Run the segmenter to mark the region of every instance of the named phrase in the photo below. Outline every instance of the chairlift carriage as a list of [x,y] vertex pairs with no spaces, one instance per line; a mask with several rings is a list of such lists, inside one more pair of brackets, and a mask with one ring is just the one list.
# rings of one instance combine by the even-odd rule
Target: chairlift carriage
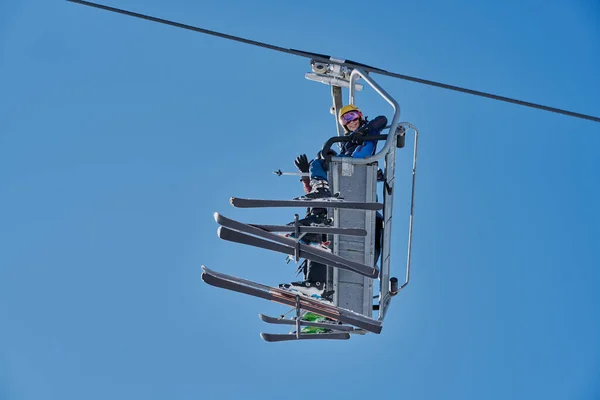
[[[290,307],[295,313],[291,319],[258,315],[265,323],[291,326],[294,332],[281,334],[261,333],[261,337],[268,342],[274,342],[303,339],[349,339],[352,334],[380,333],[392,298],[409,284],[410,272],[418,142],[419,131],[409,122],[400,122],[400,106],[369,74],[374,73],[575,117],[600,122],[600,118],[491,94],[398,74],[348,60],[342,60],[324,55],[279,47],[81,0],[67,0],[72,2],[241,42],[278,51],[309,58],[311,71],[304,76],[308,79],[330,85],[333,103],[331,111],[335,118],[338,135],[327,140],[323,146],[322,152],[328,163],[328,180],[334,193],[339,193],[339,197],[311,200],[274,200],[231,198],[232,206],[242,208],[271,207],[305,208],[310,207],[327,208],[327,214],[334,221],[332,226],[301,226],[296,215],[293,224],[280,226],[242,223],[215,212],[215,220],[219,224],[218,235],[221,239],[286,254],[298,262],[302,259],[315,261],[327,265],[327,287],[333,290],[331,301],[313,298],[291,291],[266,285],[215,271],[203,265],[202,280],[209,285],[273,301]],[[356,104],[357,91],[363,88],[363,82],[387,102],[393,110],[392,122],[384,128],[385,133],[367,138],[384,143],[376,154],[366,158],[328,156],[328,149],[349,140],[338,121],[338,111],[343,107],[342,88],[348,89],[348,104]],[[395,193],[396,151],[402,150],[410,155],[405,146],[406,137],[409,133],[414,137],[412,149],[412,177],[408,225],[408,240],[403,283],[393,276],[391,267],[393,206]],[[327,234],[331,252],[301,242],[302,236],[309,233]],[[380,210],[383,215],[383,232],[379,268],[375,266],[376,213]],[[307,321],[302,318],[307,311],[325,317],[325,321]],[[301,333],[304,326],[326,328],[324,333]],[[382,202],[378,202],[378,179],[383,183]],[[294,235],[281,235],[286,232]]]
[[[385,128],[389,133],[368,138],[386,142],[381,150],[368,158],[330,157],[328,176],[333,192],[340,193],[338,198],[323,200],[256,200],[232,198],[231,203],[237,207],[322,207],[328,209],[328,216],[333,216],[333,227],[306,227],[298,225],[298,214],[294,226],[271,226],[243,224],[215,213],[215,219],[221,226],[217,234],[222,239],[290,254],[297,261],[304,258],[328,265],[327,287],[333,289],[332,302],[328,303],[285,290],[222,274],[203,266],[202,280],[211,285],[267,299],[291,306],[295,309],[295,317],[291,319],[275,318],[260,314],[261,319],[267,323],[293,325],[296,333],[282,334],[261,333],[261,337],[269,342],[300,339],[349,339],[351,333],[381,333],[383,320],[392,298],[408,284],[409,280],[418,139],[418,131],[411,123],[399,123],[400,108],[397,102],[388,94],[363,70],[344,66],[343,61],[333,60],[327,64],[312,59],[312,73],[307,73],[306,78],[331,85],[333,102],[332,113],[337,121],[338,110],[342,108],[342,87],[349,88],[349,103],[354,105],[359,78],[363,80],[391,105],[393,112],[391,124]],[[406,131],[414,131],[413,168],[406,272],[404,284],[399,285],[397,277],[391,277],[391,237],[395,171],[395,158],[397,149],[404,148]],[[329,234],[332,245],[330,253],[299,242],[303,233],[319,232]],[[375,212],[383,210],[383,235],[380,269],[375,268]],[[301,320],[302,313],[307,311],[322,315],[336,322],[318,323]],[[383,161],[383,203],[377,203],[377,181],[379,161]],[[338,128],[338,136],[330,139],[323,146],[322,153],[326,155],[333,144],[349,141]],[[326,328],[332,332],[302,334],[300,328],[305,325]],[[284,230],[295,232],[293,240],[273,233]],[[377,310],[377,319],[372,315]]]
[[[266,200],[231,198],[234,207],[321,207],[329,209],[327,215],[333,217],[333,227],[300,227],[296,213],[293,225],[273,226],[240,223],[215,212],[215,221],[221,225],[217,232],[221,239],[289,254],[294,260],[307,259],[328,265],[327,288],[333,288],[331,302],[311,298],[304,295],[219,273],[203,266],[202,279],[210,285],[267,299],[293,307],[295,314],[292,319],[276,318],[260,314],[260,318],[267,323],[295,326],[295,332],[286,334],[261,333],[261,337],[268,342],[302,339],[349,339],[351,334],[380,333],[391,298],[406,286],[409,281],[418,140],[418,130],[409,123],[399,123],[400,107],[394,99],[360,68],[348,68],[342,60],[331,59],[328,64],[312,59],[310,63],[312,71],[305,78],[330,85],[333,101],[331,112],[334,116],[339,135],[330,139],[323,145],[322,154],[326,155],[333,144],[348,141],[338,121],[337,115],[343,104],[342,87],[348,88],[350,104],[355,104],[356,92],[363,88],[357,81],[361,79],[380,95],[394,109],[391,124],[383,129],[389,132],[368,138],[385,142],[383,149],[368,158],[336,157],[328,156],[328,180],[339,197],[314,200]],[[406,132],[414,131],[413,168],[407,259],[405,281],[399,286],[397,277],[391,277],[391,238],[396,150],[405,147]],[[331,243],[331,253],[300,242],[304,233],[326,233]],[[383,213],[383,235],[380,269],[375,268],[375,235],[376,213],[381,209]],[[383,162],[383,203],[378,203],[377,186],[379,161]],[[307,311],[327,317],[329,322],[302,321],[302,314]],[[300,333],[304,325],[328,329],[322,333]],[[277,235],[283,231],[294,232],[293,238]],[[372,315],[377,310],[377,319]]]

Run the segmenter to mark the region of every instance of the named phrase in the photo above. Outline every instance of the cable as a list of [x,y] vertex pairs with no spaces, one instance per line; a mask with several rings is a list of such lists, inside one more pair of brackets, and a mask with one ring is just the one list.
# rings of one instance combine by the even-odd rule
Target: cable
[[422,84],[495,100],[519,105],[564,115],[596,122],[600,122],[600,117],[593,116],[534,103],[502,96],[442,83],[415,77],[395,73],[349,60],[338,60],[326,55],[285,48],[265,43],[189,25],[150,16],[142,14],[82,0],[67,0],[67,1],[134,17],[189,30],[251,45],[285,53],[308,58],[327,63],[331,62],[340,63],[351,68],[361,68],[369,72]]

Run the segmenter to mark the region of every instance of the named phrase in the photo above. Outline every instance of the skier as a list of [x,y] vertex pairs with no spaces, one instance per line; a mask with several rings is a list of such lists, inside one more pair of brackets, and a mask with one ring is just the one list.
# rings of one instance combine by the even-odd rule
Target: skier
[[[378,135],[388,122],[386,116],[379,116],[369,122],[363,115],[359,108],[353,105],[347,105],[340,109],[339,116],[339,122],[345,131],[345,135],[350,137],[351,141],[343,143],[342,150],[340,156],[344,157],[365,158],[375,154],[377,141],[367,141],[369,135]],[[308,163],[306,155],[302,155],[297,158],[295,162],[296,167],[303,173],[310,173],[310,177],[303,176],[302,180],[306,194],[300,198],[305,199],[316,199],[326,197],[331,197],[326,170],[327,170],[322,153],[320,151],[316,159]]]
[[[379,116],[370,121],[365,118],[359,108],[353,105],[346,105],[340,109],[338,116],[339,123],[344,129],[345,135],[351,137],[351,141],[344,142],[340,156],[360,158],[366,158],[376,153],[377,141],[368,141],[367,137],[371,135],[378,135],[386,126],[388,119],[384,116]],[[298,156],[294,163],[298,170],[302,173],[309,173],[309,176],[303,175],[301,179],[306,194],[300,199],[315,199],[331,197],[327,175],[324,155],[320,151],[315,159],[309,162],[305,154]],[[280,288],[296,291],[312,297],[328,299],[333,292],[326,290],[327,270],[326,265],[309,260],[305,260],[298,268],[304,271],[304,281],[294,282],[279,285]],[[329,225],[330,221],[327,217],[327,210],[323,208],[309,208],[305,218],[299,221],[302,225]],[[375,263],[379,257],[383,219],[381,214],[377,212],[376,225]],[[337,155],[332,150],[330,155]],[[304,241],[310,241],[305,236]],[[314,238],[315,243],[320,239]]]

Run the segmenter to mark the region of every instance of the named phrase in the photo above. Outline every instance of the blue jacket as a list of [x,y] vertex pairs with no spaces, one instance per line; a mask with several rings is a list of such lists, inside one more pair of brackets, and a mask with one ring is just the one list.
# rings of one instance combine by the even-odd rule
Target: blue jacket
[[[341,153],[337,156],[360,158],[366,158],[376,153],[377,141],[367,141],[360,144],[356,144],[349,142],[344,142]],[[310,177],[305,177],[301,179],[306,193],[311,192],[310,180],[327,180],[327,172],[323,160],[319,157],[315,160],[311,161],[309,169]],[[366,130],[365,136],[379,135],[387,123],[387,118],[384,116],[379,116],[374,119],[363,124],[357,130],[361,129]]]
[[[375,154],[377,146],[377,141],[367,141],[359,144],[348,142],[343,143],[341,154],[338,156],[347,156],[357,158],[366,158]],[[366,122],[356,130],[365,130],[365,124],[366,126],[366,131],[365,136],[379,135],[382,130],[384,129],[387,124],[387,118],[384,116],[379,116],[371,121]],[[355,132],[351,132],[347,134],[350,135]]]

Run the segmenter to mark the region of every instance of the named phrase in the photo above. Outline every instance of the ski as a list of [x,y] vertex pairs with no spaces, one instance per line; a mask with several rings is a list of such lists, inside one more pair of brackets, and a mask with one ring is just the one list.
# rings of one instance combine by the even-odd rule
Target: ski
[[301,334],[297,337],[295,333],[285,334],[259,333],[262,339],[268,342],[278,342],[298,340],[321,340],[325,339],[336,340],[346,340],[350,339],[350,334],[346,332],[332,332],[330,333]]
[[[224,227],[219,227],[217,233],[218,237],[224,240],[266,249],[289,255],[286,259],[294,261],[296,252],[295,249],[288,246],[276,243]],[[334,267],[349,270],[355,272],[353,269],[349,269],[345,264],[339,264],[317,255],[309,255],[299,248],[298,253],[298,258],[309,258],[313,261],[328,265],[329,264]],[[325,251],[329,254],[331,254],[331,249],[320,249],[320,251]],[[314,248],[313,245],[308,245]]]
[[[211,270],[203,265],[202,280],[209,285],[265,299],[289,306],[296,307],[296,303],[297,293],[275,288],[255,282],[224,274]],[[383,328],[381,322],[344,308],[337,307],[331,303],[300,295],[299,296],[300,309],[315,313],[346,324],[361,328],[367,331],[379,334]]]
[[295,200],[275,200],[251,199],[232,197],[229,202],[235,207],[240,208],[254,208],[277,207],[302,207],[325,208],[336,208],[355,209],[377,211],[383,209],[383,204],[375,202],[363,202],[345,201],[336,197],[305,200],[301,199]]
[[[296,250],[298,250],[298,257],[307,259],[335,267],[349,270],[374,279],[378,277],[379,271],[375,268],[354,261],[348,260],[333,254],[323,249],[316,248],[299,242],[291,238],[287,238],[225,217],[215,212],[214,217],[217,223],[221,225],[218,230],[218,236],[222,239],[259,247],[278,252],[290,255],[296,255]],[[274,243],[251,236],[249,235],[255,235],[277,243]]]
[[[303,258],[337,268],[348,270],[373,279],[377,278],[379,272],[377,269],[368,267],[358,263],[349,261],[326,251],[302,244],[299,244],[299,258]],[[295,248],[290,246],[272,242],[267,240],[221,226],[217,230],[218,237],[224,240],[261,248],[289,255],[295,255]],[[352,263],[356,268],[350,267],[347,263]],[[305,251],[306,247],[313,250]],[[342,260],[341,262],[336,260]]]
[[[308,243],[300,239],[300,243],[305,244],[314,248],[320,249],[327,252],[331,254],[333,250],[329,247],[331,243],[330,241],[318,242],[308,242]],[[288,258],[294,259],[293,255],[289,255]],[[289,237],[289,235],[281,235],[285,237]]]
[[[299,257],[305,258],[328,265],[353,271],[362,275],[375,279],[379,276],[379,272],[376,268],[353,261],[345,259],[342,257],[332,254],[325,250],[316,248],[305,244],[299,243],[295,240],[291,238],[287,238],[277,234],[271,233],[226,217],[216,212],[215,211],[214,216],[216,222],[224,227],[261,237],[288,246],[285,253],[289,255],[295,255],[295,248],[304,253]],[[274,250],[282,253],[281,250]],[[221,237],[221,231],[218,236]],[[254,242],[258,244],[263,242]]]
[[[367,236],[367,230],[356,228],[339,228],[323,226],[299,226],[298,229],[299,233],[334,234],[353,236]],[[276,225],[270,225],[248,224],[249,225],[270,232],[294,232],[296,228],[292,225],[286,225],[282,226]]]
[[[354,331],[354,327],[346,325],[342,325],[334,322],[329,323],[323,322],[314,322],[302,320],[300,322],[300,326],[310,326],[320,328],[330,329],[338,331],[349,332]],[[271,317],[263,314],[259,314],[259,318],[263,321],[270,324],[287,325],[296,325],[297,321],[294,319],[287,319]]]

